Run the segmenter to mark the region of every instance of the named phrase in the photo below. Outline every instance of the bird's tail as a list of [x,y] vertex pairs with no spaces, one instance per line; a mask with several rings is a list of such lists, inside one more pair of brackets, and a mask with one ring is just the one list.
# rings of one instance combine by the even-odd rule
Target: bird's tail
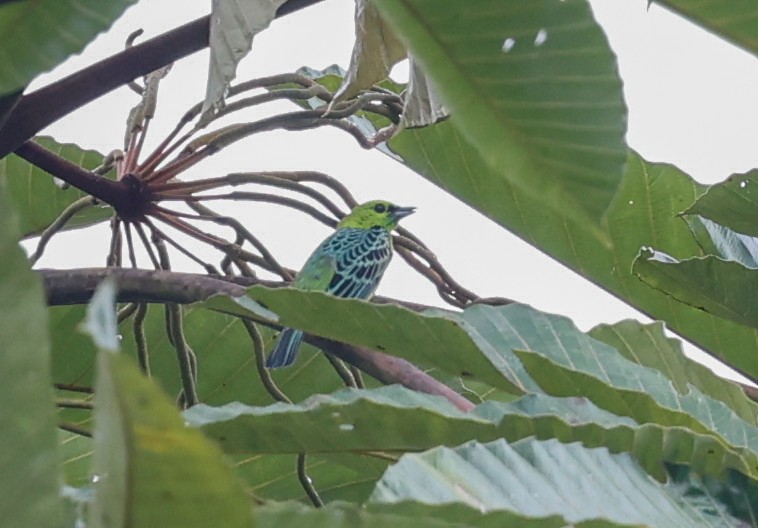
[[290,328],[286,328],[280,333],[275,346],[272,352],[267,359],[266,364],[266,368],[276,368],[289,366],[295,361],[299,347],[303,337],[302,331]]

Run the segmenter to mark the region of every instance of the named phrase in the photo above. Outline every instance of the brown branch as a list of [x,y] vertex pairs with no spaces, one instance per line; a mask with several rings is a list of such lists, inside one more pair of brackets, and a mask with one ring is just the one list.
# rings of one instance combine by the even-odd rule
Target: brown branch
[[101,176],[96,175],[55,154],[32,141],[27,141],[16,150],[16,154],[32,164],[70,184],[75,187],[116,208],[123,204],[127,193],[127,186],[122,182],[117,182]]
[[137,302],[160,303],[170,302],[185,304],[202,301],[216,294],[235,296],[244,295],[247,286],[262,284],[269,286],[276,286],[282,283],[270,283],[252,278],[228,277],[213,277],[197,274],[149,270],[113,268],[87,268],[71,270],[56,270],[46,269],[37,271],[43,279],[48,305],[59,305],[82,304],[89,302],[97,286],[107,277],[113,277],[119,286],[118,302]]
[[747,384],[735,382],[740,386],[747,397],[754,402],[758,403],[758,389],[754,386]]
[[465,412],[469,412],[475,408],[474,404],[450,388],[430,376],[411,363],[403,359],[366,348],[338,342],[306,334],[303,340],[357,367],[383,383],[388,384],[397,383],[417,391],[445,397],[459,409]]
[[[109,268],[73,270],[37,270],[42,277],[49,305],[87,303],[99,283],[106,277],[113,277],[118,285],[117,302],[191,303],[201,301],[218,294],[237,296],[245,295],[246,287],[259,284],[269,287],[279,287],[287,284],[261,280],[249,277],[213,277],[187,273]],[[473,409],[473,404],[443,384],[405,360],[363,347],[358,347],[306,334],[306,341],[344,360],[384,383],[399,383],[411,389],[445,397],[460,409],[466,411]],[[420,311],[431,307],[394,301],[384,298],[374,299],[380,302],[393,302]],[[274,328],[278,325],[262,322]]]
[[[205,16],[112,56],[75,73],[59,81],[22,97],[7,116],[0,131],[0,159],[8,154],[45,127],[76,109],[116,88],[206,47],[209,39],[209,16]],[[276,18],[281,17],[303,8],[320,2],[322,0],[288,0],[277,9]]]

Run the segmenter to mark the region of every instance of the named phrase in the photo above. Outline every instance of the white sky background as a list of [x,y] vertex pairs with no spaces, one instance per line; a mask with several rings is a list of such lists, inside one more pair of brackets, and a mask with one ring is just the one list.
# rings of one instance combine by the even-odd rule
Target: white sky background
[[[308,132],[276,132],[253,136],[217,154],[185,174],[187,178],[220,176],[232,172],[271,170],[319,170],[345,182],[359,201],[380,198],[418,207],[418,212],[404,221],[404,225],[425,241],[460,283],[482,296],[504,296],[532,305],[541,310],[571,317],[582,330],[630,317],[648,321],[635,310],[527,244],[378,151],[365,151],[345,132],[328,127]],[[758,61],[753,57],[656,6],[647,9],[647,0],[590,0],[617,56],[629,113],[628,144],[648,160],[673,163],[702,183],[713,183],[758,166]],[[237,80],[293,71],[303,65],[320,69],[334,63],[347,67],[353,42],[353,3],[345,0],[328,0],[281,19],[255,38],[252,52],[240,65]],[[110,31],[52,73],[39,78],[30,89],[34,89],[121,50],[127,35],[143,27],[145,40],[208,13],[210,0],[185,0],[180,3],[157,0],[142,0],[119,19]],[[209,205],[238,216],[287,267],[298,268],[329,230],[299,212],[253,201],[224,207],[218,203]],[[122,146],[126,114],[139,99],[125,86],[71,114],[43,132],[62,142],[70,142],[105,153]],[[204,97],[208,55],[207,49],[177,63],[162,84],[157,117],[151,125],[146,152],[168,133],[186,110]],[[38,267],[103,266],[110,236],[106,225],[55,236]],[[430,304],[442,304],[434,288],[396,257],[379,289],[380,294]],[[175,268],[201,272],[196,265],[175,255]],[[274,113],[294,110],[290,103],[267,106]],[[233,119],[246,122],[261,116],[251,111]],[[140,266],[151,267],[144,255]]]

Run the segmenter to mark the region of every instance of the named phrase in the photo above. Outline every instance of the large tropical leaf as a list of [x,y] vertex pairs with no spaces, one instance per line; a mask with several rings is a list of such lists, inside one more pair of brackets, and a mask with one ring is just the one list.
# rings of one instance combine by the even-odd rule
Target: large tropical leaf
[[[251,340],[241,323],[234,317],[196,308],[185,308],[184,313],[185,335],[197,357],[199,368],[197,388],[199,399],[205,403],[219,405],[234,401],[255,405],[265,405],[273,402],[272,396],[266,391],[256,371]],[[51,326],[53,338],[53,379],[56,383],[78,387],[93,387],[96,350],[88,337],[76,330],[84,317],[84,309],[78,305],[51,308]],[[328,393],[342,386],[342,382],[321,353],[306,344],[295,367],[274,373],[274,378],[280,389],[292,399],[298,401],[315,392]],[[176,352],[166,335],[164,309],[158,305],[151,305],[142,328],[146,340],[152,378],[170,394],[177,395],[181,388]],[[90,440],[76,435],[64,434],[63,447],[67,483],[80,487],[92,477],[91,461],[92,447]],[[129,319],[120,325],[121,344],[124,354],[136,357],[134,319]],[[88,430],[92,429],[91,417],[81,412],[65,411],[65,420]],[[273,338],[272,331],[260,327],[265,346],[270,348]],[[294,461],[286,460],[276,466],[276,472],[294,470]],[[255,461],[247,459],[240,464],[252,466],[249,475],[260,476],[255,474]],[[68,398],[77,397],[76,393],[60,390],[60,396]],[[263,482],[256,479],[251,485]]]
[[355,96],[362,90],[382,81],[388,77],[393,66],[407,57],[407,53],[404,45],[395,34],[391,25],[381,18],[374,4],[369,0],[357,0],[355,14],[355,40],[349,66],[344,78],[343,83],[335,97],[337,101]]
[[197,406],[185,412],[185,419],[219,442],[226,452],[256,454],[354,452],[370,454],[376,452],[417,451],[440,445],[453,445],[473,439],[483,442],[503,438],[513,442],[529,436],[545,439],[555,438],[565,443],[578,441],[589,447],[605,447],[614,452],[631,452],[649,473],[660,476],[663,462],[690,464],[706,474],[721,475],[729,468],[758,477],[758,454],[730,447],[713,435],[699,434],[681,427],[668,427],[651,424],[639,425],[632,420],[602,410],[583,398],[554,398],[540,394],[528,395],[512,403],[489,402],[480,405],[472,413],[463,413],[444,400],[394,386],[368,391],[343,391],[327,395],[317,395],[298,405],[277,404],[266,407],[251,407],[233,403],[221,407]]
[[707,191],[694,202],[684,213],[699,215],[739,233],[754,236],[758,236],[758,176],[758,170],[754,170],[744,174],[733,174],[723,182],[710,186]]
[[650,163],[631,153],[619,192],[607,214],[604,228],[611,245],[601,244],[590,234],[586,225],[576,221],[568,214],[546,208],[542,202],[503,180],[487,166],[459,132],[453,119],[430,127],[405,131],[391,141],[390,146],[410,167],[441,187],[457,196],[528,242],[652,317],[666,320],[671,328],[733,366],[753,376],[758,376],[758,365],[750,353],[758,336],[754,329],[711,316],[675,300],[643,283],[631,273],[632,262],[642,246],[652,246],[677,258],[704,254],[684,220],[677,216],[702,193],[702,187],[671,165]]
[[[378,305],[355,299],[341,299],[319,292],[306,292],[289,288],[271,289],[257,286],[248,290],[248,296],[268,307],[279,316],[276,322],[285,326],[293,326],[321,336],[368,347],[403,357],[424,366],[434,367],[456,376],[464,376],[482,380],[492,386],[519,392],[508,377],[503,375],[494,368],[492,361],[496,361],[497,368],[508,368],[494,354],[482,354],[463,328],[453,320],[444,316],[426,316],[395,305]],[[208,308],[255,317],[246,310],[241,300],[218,296],[202,304]],[[438,350],[449,350],[447,354],[440,354]]]
[[469,140],[496,178],[513,185],[540,201],[542,208],[553,209],[585,223],[588,233],[603,236],[598,223],[619,187],[626,155],[624,138],[626,115],[615,59],[601,29],[594,20],[588,4],[583,0],[560,2],[541,0],[524,3],[517,0],[491,0],[477,2],[476,9],[456,0],[382,0],[375,2],[431,78],[464,135]]
[[134,0],[102,0],[94,3],[77,0],[20,0],[0,3],[0,94],[5,94],[24,87],[38,74],[51,69],[69,56],[82,50],[95,36],[109,27]]
[[[661,484],[652,479],[626,454],[610,454],[605,448],[588,449],[576,444],[565,445],[555,441],[540,441],[526,439],[510,444],[503,440],[485,444],[472,442],[453,449],[442,447],[419,454],[407,454],[383,476],[371,498],[372,503],[390,503],[401,512],[405,501],[412,500],[429,504],[463,504],[478,512],[506,511],[532,516],[559,516],[570,522],[598,519],[621,523],[666,528],[677,526],[745,526],[751,522],[751,512],[744,509],[743,503],[755,493],[756,483],[739,482],[745,487],[733,490],[731,482],[703,481],[683,467],[669,467],[669,482]],[[723,499],[720,494],[737,496]]]
[[684,217],[697,241],[702,248],[706,255],[713,255],[726,260],[738,262],[749,268],[758,268],[758,239],[735,232],[728,228],[697,215],[688,215]]
[[[450,373],[491,383],[493,387],[512,388],[518,391],[544,391],[550,394],[587,396],[599,406],[642,422],[687,426],[698,432],[714,431],[736,445],[748,447],[758,454],[758,433],[753,420],[747,422],[741,419],[722,401],[708,397],[694,387],[679,393],[668,379],[658,371],[627,360],[611,347],[580,332],[569,319],[540,312],[524,305],[514,304],[498,307],[475,305],[459,313],[433,309],[421,314],[395,306],[377,306],[362,301],[338,299],[316,292],[254,287],[247,294],[277,312],[281,324],[297,327],[324,337],[366,346],[401,356],[424,365],[436,365]],[[552,377],[534,367],[524,368],[523,352],[528,350],[530,362],[539,360],[563,370],[567,375]],[[231,311],[235,304],[229,299],[216,298],[205,304]]]
[[210,59],[206,95],[202,110],[201,123],[210,119],[216,110],[224,105],[223,99],[231,81],[235,78],[237,65],[251,50],[254,36],[268,27],[275,17],[277,10],[286,0],[213,0],[210,27]]
[[714,33],[753,54],[758,54],[758,37],[751,22],[758,14],[758,7],[750,0],[706,0],[695,2],[684,0],[650,0],[665,7],[701,26],[708,31]]
[[[256,511],[260,528],[279,528],[285,526],[305,525],[309,528],[499,528],[505,526],[517,526],[521,528],[569,528],[564,520],[556,516],[548,518],[536,518],[503,511],[488,513],[481,513],[470,508],[454,504],[425,504],[413,502],[400,505],[372,504],[365,507],[342,503],[330,504],[323,508],[311,509],[293,503],[265,505]],[[570,525],[574,528],[618,528],[622,525],[609,522],[583,522]]]
[[683,352],[680,342],[665,335],[663,323],[658,322],[646,325],[634,320],[627,320],[611,325],[604,324],[591,329],[589,335],[612,346],[626,358],[642,365],[654,368],[672,380],[677,391],[681,394],[687,394],[690,385],[696,387],[703,393],[726,404],[742,419],[754,425],[758,417],[758,406],[746,396],[741,387],[716,375],[708,368],[699,363],[688,358]]
[[[721,402],[710,400],[694,388],[685,395],[667,394],[659,389],[654,396],[627,386],[637,383],[643,387],[647,382],[643,379],[629,378],[626,386],[617,387],[603,381],[602,377],[583,372],[533,352],[518,351],[518,355],[531,375],[543,385],[548,393],[562,397],[585,395],[600,407],[610,411],[633,417],[640,423],[662,423],[673,426],[682,426],[707,434],[717,434],[735,445],[750,451],[746,456],[751,459],[757,454],[758,429],[734,415],[728,407]],[[701,455],[703,464],[708,466],[713,462],[719,465],[718,457],[711,459],[712,452],[706,450]],[[747,472],[758,471],[758,466],[752,466]],[[668,396],[670,402],[662,401]]]
[[[63,189],[55,183],[51,175],[15,155],[12,154],[0,160],[0,180],[4,180],[11,200],[19,212],[21,237],[24,238],[38,234],[51,224],[63,211],[73,203],[88,195],[72,187]],[[39,137],[34,140],[52,152],[86,169],[92,169],[103,163],[103,155],[91,150],[84,150],[73,144],[61,144],[48,137]],[[89,206],[79,212],[66,224],[66,228],[85,227],[108,219],[112,213],[111,207]]]
[[634,272],[644,281],[652,287],[668,295],[680,302],[711,314],[758,329],[758,306],[755,301],[758,290],[758,268],[748,268],[736,261],[730,261],[711,255],[686,259],[680,261],[660,252],[644,249],[634,263]]
[[225,526],[250,528],[254,526],[250,505],[241,485],[215,445],[207,440],[197,431],[185,427],[175,406],[158,387],[143,375],[131,359],[118,352],[118,344],[113,283],[104,283],[98,290],[90,306],[86,326],[98,347],[95,437],[95,497],[90,512],[90,525],[96,528],[115,526],[209,526],[223,519]]
[[60,527],[62,511],[59,487],[60,462],[55,429],[56,423],[50,379],[50,346],[42,290],[38,277],[31,273],[22,251],[17,245],[18,219],[8,197],[7,182],[0,178],[0,253],[4,257],[0,269],[0,335],[2,366],[0,374],[0,421],[3,425],[0,441],[0,518],[4,527],[17,528],[32,526],[43,528]]

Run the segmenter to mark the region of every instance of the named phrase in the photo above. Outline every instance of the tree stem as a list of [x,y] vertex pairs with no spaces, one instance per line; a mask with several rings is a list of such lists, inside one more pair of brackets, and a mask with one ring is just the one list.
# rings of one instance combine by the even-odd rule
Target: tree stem
[[[200,302],[214,295],[223,294],[237,297],[245,294],[247,287],[258,284],[270,287],[286,286],[286,283],[259,280],[252,277],[213,277],[202,275],[176,272],[111,268],[70,270],[37,270],[42,277],[49,305],[80,304],[88,302],[100,282],[107,276],[115,278],[119,288],[117,302],[187,303]],[[405,360],[366,348],[350,345],[311,335],[305,335],[306,341],[344,360],[384,383],[399,383],[413,390],[443,396],[461,410],[468,411],[474,409],[474,404]],[[391,301],[419,311],[430,307],[408,303]],[[261,321],[265,325],[278,328],[277,325]],[[389,302],[379,297],[378,302]]]
[[[21,97],[5,118],[0,129],[0,158],[13,151],[45,127],[84,105],[116,88],[208,46],[209,36],[210,16],[205,16],[145,42],[134,46],[79,71],[61,80]],[[317,3],[323,0],[288,0],[276,11],[277,18]]]

